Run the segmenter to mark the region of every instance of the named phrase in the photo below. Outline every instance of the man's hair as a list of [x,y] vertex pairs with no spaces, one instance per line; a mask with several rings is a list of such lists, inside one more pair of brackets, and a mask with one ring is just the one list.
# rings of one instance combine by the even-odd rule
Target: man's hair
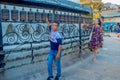
[[56,23],[59,27],[59,22],[58,21],[54,21],[51,23]]

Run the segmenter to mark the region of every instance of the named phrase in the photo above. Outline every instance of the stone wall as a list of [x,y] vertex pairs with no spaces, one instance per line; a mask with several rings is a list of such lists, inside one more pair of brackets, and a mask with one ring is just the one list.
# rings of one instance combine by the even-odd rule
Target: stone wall
[[[23,6],[19,5],[5,4],[1,4],[1,10],[3,10],[2,14],[2,16],[3,16],[1,22],[2,32],[3,50],[1,53],[5,54],[5,56],[4,60],[6,64],[7,65],[3,68],[6,70],[13,69],[19,67],[35,64],[43,62],[43,63],[47,61],[47,56],[49,52],[50,48],[49,41],[49,29],[46,24],[45,22],[45,18],[46,16],[48,17],[50,22],[55,19],[59,21],[60,21],[59,31],[61,34],[63,41],[62,52],[62,56],[70,56],[66,58],[65,57],[63,61],[70,61],[68,60],[75,57],[79,57],[81,53],[81,50],[88,48],[89,31],[90,30],[86,30],[82,31],[80,26],[83,21],[83,19],[79,14],[79,13],[67,11],[57,10],[41,8],[36,6],[33,7],[33,6],[30,7],[26,5]],[[26,11],[26,16],[24,15],[21,19],[21,16],[19,16],[21,11]],[[36,13],[39,13],[40,16],[35,16]],[[90,19],[84,18],[87,22],[87,19],[89,23]],[[4,15],[3,15],[4,13],[6,14]],[[45,15],[42,14],[47,14]]]

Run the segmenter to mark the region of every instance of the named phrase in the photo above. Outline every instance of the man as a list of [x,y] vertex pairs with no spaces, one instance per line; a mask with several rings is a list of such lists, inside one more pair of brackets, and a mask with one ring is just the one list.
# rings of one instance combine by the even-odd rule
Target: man
[[61,55],[62,41],[62,39],[60,33],[58,31],[59,23],[55,21],[51,23],[53,24],[51,26],[48,20],[48,18],[46,18],[46,21],[50,31],[50,52],[48,58],[48,70],[49,78],[48,76],[47,80],[52,80],[53,79],[53,75],[52,66],[54,60],[56,62],[57,70],[57,74],[54,80],[59,80],[59,79],[61,75],[61,60],[60,62]]

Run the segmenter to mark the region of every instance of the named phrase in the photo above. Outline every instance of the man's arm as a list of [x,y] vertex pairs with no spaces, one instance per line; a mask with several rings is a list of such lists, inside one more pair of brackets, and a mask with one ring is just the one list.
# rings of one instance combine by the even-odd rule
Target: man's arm
[[56,60],[60,58],[60,54],[62,46],[61,43],[58,47],[58,51],[56,56]]
[[46,16],[46,20],[47,26],[50,26],[50,23],[47,17]]

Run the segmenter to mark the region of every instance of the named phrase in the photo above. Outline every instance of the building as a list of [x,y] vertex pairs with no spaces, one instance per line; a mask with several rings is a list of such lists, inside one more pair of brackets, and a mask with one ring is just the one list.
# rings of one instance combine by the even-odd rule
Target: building
[[105,3],[104,6],[104,8],[102,12],[102,16],[104,20],[104,28],[105,30],[107,25],[109,28],[111,24],[113,26],[113,30],[114,30],[114,26],[120,23],[120,5],[118,5],[110,3]]
[[120,5],[113,4],[109,3],[105,3],[104,6],[104,8],[102,12],[102,15],[107,15],[116,13],[120,13]]
[[80,0],[80,3],[90,7],[94,10],[93,17],[93,19],[100,18],[101,16],[101,14],[103,9],[103,5],[102,0]]

